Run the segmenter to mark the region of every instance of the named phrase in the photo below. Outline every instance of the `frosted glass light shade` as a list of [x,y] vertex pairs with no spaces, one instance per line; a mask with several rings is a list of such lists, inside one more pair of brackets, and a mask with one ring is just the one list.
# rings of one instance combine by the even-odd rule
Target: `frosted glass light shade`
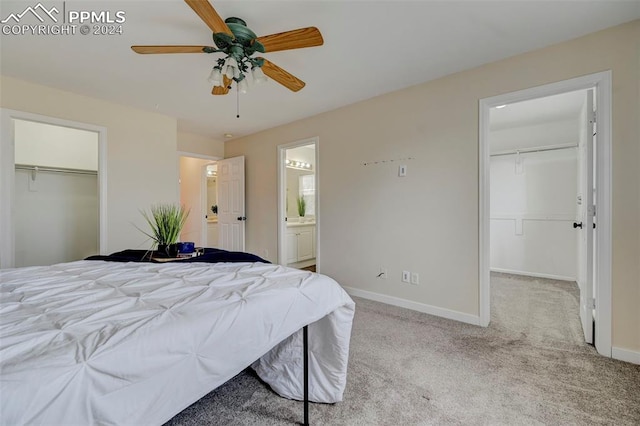
[[267,81],[267,78],[260,67],[255,67],[252,69],[252,73],[253,79],[255,84],[259,84],[263,83]]
[[228,57],[225,61],[223,68],[225,71],[225,75],[230,79],[239,77],[239,71],[237,61],[232,57]]
[[247,93],[248,86],[246,77],[238,82],[238,91],[243,94]]
[[223,86],[223,77],[221,71],[217,68],[213,68],[207,80],[215,86]]

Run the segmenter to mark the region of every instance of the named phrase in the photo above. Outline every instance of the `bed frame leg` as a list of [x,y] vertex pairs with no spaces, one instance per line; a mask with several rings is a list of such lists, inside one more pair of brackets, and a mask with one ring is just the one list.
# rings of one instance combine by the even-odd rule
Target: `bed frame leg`
[[309,384],[308,349],[308,326],[303,326],[303,360],[304,382],[304,419],[303,426],[309,426],[309,400],[308,396]]

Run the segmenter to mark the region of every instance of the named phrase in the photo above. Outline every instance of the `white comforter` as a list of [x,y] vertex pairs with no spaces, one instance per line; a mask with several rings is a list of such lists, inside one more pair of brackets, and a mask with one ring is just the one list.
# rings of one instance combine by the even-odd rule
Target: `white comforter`
[[253,363],[253,368],[278,393],[289,398],[302,399],[302,349],[298,331],[309,323],[310,400],[320,402],[340,402],[345,387],[347,362],[354,303],[339,285],[329,277],[275,265],[259,263],[175,263],[155,264],[80,261],[50,266],[0,270],[0,424],[121,425],[161,424]]

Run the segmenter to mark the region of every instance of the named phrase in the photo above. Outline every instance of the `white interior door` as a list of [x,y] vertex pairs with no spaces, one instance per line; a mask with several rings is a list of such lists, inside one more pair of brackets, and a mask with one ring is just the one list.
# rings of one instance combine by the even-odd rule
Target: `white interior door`
[[244,156],[227,159],[217,161],[218,221],[219,248],[231,251],[245,251],[245,185]]
[[594,296],[594,218],[596,210],[594,192],[594,148],[596,135],[594,131],[595,127],[595,114],[593,106],[593,90],[588,90],[583,122],[586,127],[585,134],[585,153],[582,168],[582,216],[581,241],[583,245],[584,253],[579,263],[581,269],[580,276],[584,278],[580,290],[580,314],[585,341],[593,345],[593,327],[595,303]]

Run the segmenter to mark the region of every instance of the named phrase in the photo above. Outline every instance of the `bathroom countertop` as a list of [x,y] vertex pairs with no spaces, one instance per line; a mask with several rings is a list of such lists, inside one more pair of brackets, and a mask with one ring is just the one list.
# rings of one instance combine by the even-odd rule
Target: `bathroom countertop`
[[303,222],[291,222],[287,221],[287,228],[296,227],[308,226],[312,225],[316,225],[316,223],[315,221]]

